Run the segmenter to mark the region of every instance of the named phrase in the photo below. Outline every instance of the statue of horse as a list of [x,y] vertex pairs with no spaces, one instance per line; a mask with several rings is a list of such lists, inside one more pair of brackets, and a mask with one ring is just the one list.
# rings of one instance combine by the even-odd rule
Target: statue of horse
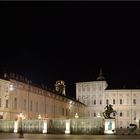
[[110,119],[114,118],[110,116],[112,112],[113,113],[117,114],[115,113],[118,113],[114,110],[113,109],[111,103],[110,105],[106,104],[108,105],[104,108],[106,109],[103,113],[104,118],[106,119]]

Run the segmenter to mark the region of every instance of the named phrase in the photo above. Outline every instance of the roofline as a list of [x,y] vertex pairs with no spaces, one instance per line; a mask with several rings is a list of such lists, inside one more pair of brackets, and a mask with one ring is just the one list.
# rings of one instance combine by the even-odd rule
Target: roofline
[[102,82],[106,82],[106,80],[100,81],[96,80],[98,81],[93,81],[81,82],[77,82],[74,84],[80,84],[85,83],[89,83]]
[[132,90],[136,91],[140,91],[140,89],[105,89],[105,91],[132,91]]

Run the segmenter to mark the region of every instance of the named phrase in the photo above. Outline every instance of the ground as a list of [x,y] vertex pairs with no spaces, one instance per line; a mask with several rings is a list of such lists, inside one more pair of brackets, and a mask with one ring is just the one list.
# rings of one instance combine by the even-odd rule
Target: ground
[[19,134],[9,133],[0,133],[0,140],[7,140],[11,139],[14,140],[14,139],[16,140],[21,139],[28,140],[32,140],[37,139],[35,140],[39,139],[38,140],[44,139],[49,140],[58,140],[56,139],[63,140],[81,140],[79,139],[85,140],[89,139],[96,140],[105,140],[103,139],[107,140],[111,139],[112,140],[125,140],[123,139],[129,140],[140,139],[140,135],[69,135],[61,134],[63,135],[58,134],[60,135],[48,134],[24,134],[24,138],[19,138]]

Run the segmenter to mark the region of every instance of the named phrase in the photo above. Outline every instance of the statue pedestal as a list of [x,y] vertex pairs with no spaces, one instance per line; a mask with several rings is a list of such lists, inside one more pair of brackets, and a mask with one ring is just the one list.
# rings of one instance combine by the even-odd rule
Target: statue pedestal
[[116,126],[115,119],[105,119],[105,123],[104,134],[115,134],[116,132],[116,128],[115,130]]

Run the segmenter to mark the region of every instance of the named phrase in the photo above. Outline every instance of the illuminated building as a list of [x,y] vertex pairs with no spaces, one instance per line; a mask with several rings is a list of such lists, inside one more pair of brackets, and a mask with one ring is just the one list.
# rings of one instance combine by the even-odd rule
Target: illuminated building
[[103,117],[102,112],[103,114],[104,109],[107,104],[108,103],[113,105],[113,109],[117,111],[117,113],[115,117],[116,119],[116,124],[117,128],[121,128],[119,127],[125,128],[130,127],[130,123],[137,124],[139,128],[140,112],[140,89],[107,89],[108,86],[103,75],[101,69],[100,72],[99,76],[96,81],[84,82],[80,82],[76,83],[76,99],[83,103],[87,105],[88,111],[88,115],[92,117],[95,117],[99,115],[99,113],[101,117]]
[[24,114],[26,119],[37,119],[39,115],[43,118],[70,118],[74,117],[77,112],[81,117],[85,116],[85,110],[86,106],[82,103],[71,98],[66,96],[65,92],[65,88],[64,81],[60,81],[56,83],[56,84],[60,83],[61,87],[62,93],[55,90],[56,91],[51,91],[47,89],[44,87],[40,87],[33,84],[26,78],[25,78],[21,76],[17,76],[14,74],[10,74],[10,76],[9,76],[5,74],[3,78],[1,79],[0,80],[0,119],[7,120],[16,120],[19,113],[21,112]]

